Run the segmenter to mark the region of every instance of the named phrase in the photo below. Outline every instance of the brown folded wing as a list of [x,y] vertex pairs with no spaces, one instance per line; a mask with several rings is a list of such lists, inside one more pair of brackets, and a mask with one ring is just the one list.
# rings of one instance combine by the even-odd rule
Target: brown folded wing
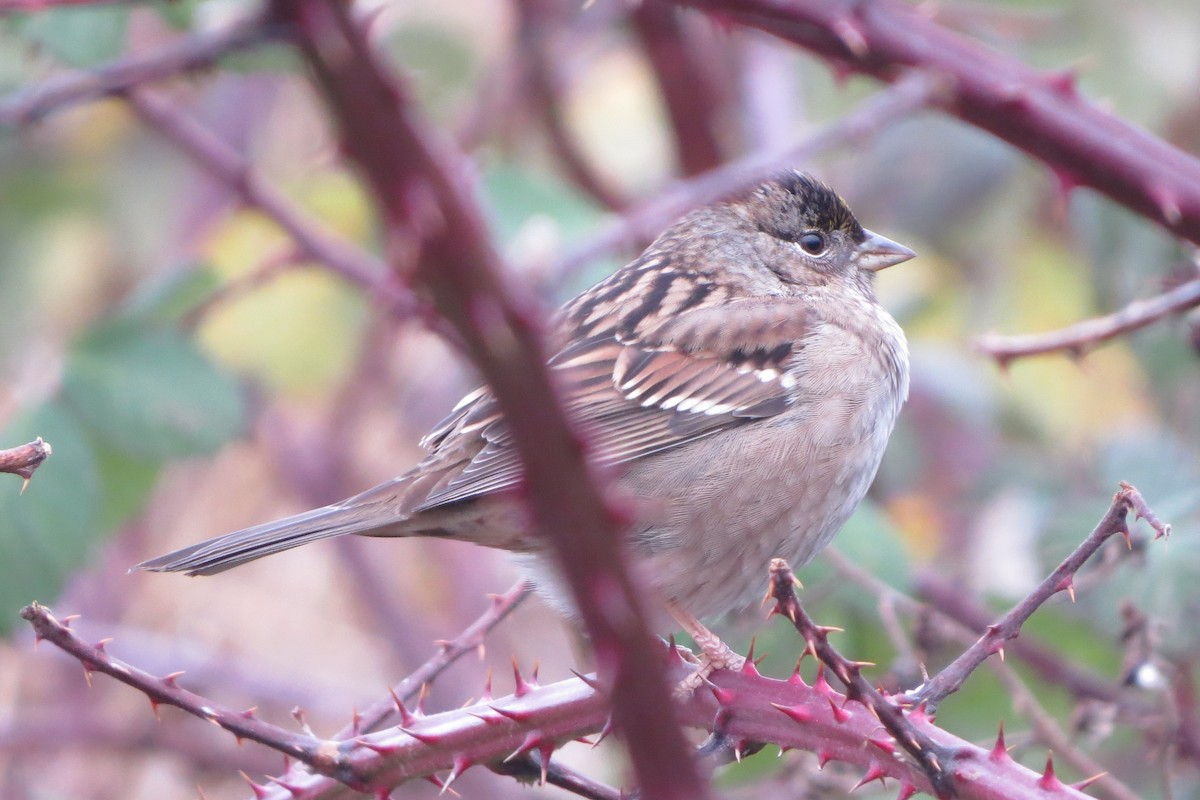
[[[718,308],[698,306],[648,329],[611,322],[595,325],[579,340],[560,351],[550,363],[565,390],[565,407],[603,463],[619,464],[666,450],[708,435],[785,411],[798,397],[792,365],[802,356],[803,342],[814,321],[798,297],[730,300]],[[432,451],[423,467],[442,467],[440,479],[414,511],[426,511],[515,487],[521,479],[521,463],[496,401],[486,387],[471,394],[422,443]]]

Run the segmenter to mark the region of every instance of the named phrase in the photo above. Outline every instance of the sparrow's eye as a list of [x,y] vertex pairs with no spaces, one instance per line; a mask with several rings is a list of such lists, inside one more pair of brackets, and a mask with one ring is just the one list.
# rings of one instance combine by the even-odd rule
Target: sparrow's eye
[[804,234],[799,238],[798,242],[802,249],[812,255],[820,255],[826,248],[826,239],[820,232],[809,232]]

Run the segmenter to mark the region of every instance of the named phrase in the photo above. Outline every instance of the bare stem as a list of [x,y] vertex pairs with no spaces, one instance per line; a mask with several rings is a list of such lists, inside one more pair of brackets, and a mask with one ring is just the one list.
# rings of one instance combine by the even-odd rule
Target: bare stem
[[246,159],[199,122],[161,96],[146,90],[134,90],[124,93],[129,105],[141,120],[181,149],[209,175],[222,182],[245,204],[262,212],[288,234],[304,254],[350,281],[359,285],[399,314],[410,314],[416,306],[416,299],[399,284],[383,262],[336,237],[274,187],[261,180]]
[[1078,358],[1101,343],[1118,336],[1147,326],[1170,314],[1177,314],[1200,305],[1200,278],[1187,282],[1155,297],[1135,301],[1119,311],[1109,315],[1084,321],[1059,330],[1040,334],[1012,335],[987,334],[976,339],[977,349],[993,358],[1003,367],[1016,358],[1062,352]]
[[776,170],[801,164],[828,150],[858,142],[902,118],[935,103],[941,92],[938,82],[922,75],[912,75],[862,104],[859,108],[793,145],[778,151],[757,152],[690,179],[674,182],[652,198],[640,203],[584,242],[567,253],[549,273],[556,281],[572,276],[591,260],[614,251],[644,245],[675,219],[689,211],[756,184]]
[[[588,800],[626,800],[628,794],[596,781],[565,765],[550,760],[545,769],[545,783],[556,786]],[[542,780],[542,767],[539,756],[527,755],[520,758],[505,762],[494,763],[488,766],[496,774],[508,776],[529,782]]]
[[577,186],[609,210],[622,210],[627,202],[590,163],[566,124],[560,88],[565,57],[564,47],[553,38],[562,33],[563,23],[550,15],[558,4],[541,0],[520,0],[514,4],[518,17],[517,37],[521,76],[527,87],[546,133],[549,145],[568,176]]
[[0,0],[0,15],[22,12],[33,12],[44,11],[54,8],[74,8],[90,6],[136,4],[140,0]]
[[120,93],[163,78],[208,67],[227,54],[284,37],[287,28],[256,17],[216,31],[190,34],[172,43],[147,53],[128,57],[94,69],[68,73],[35,86],[17,91],[0,101],[0,126],[23,126],[40,121],[50,114],[68,107]]
[[52,451],[50,444],[44,441],[41,437],[37,437],[34,441],[12,448],[0,450],[0,473],[8,473],[17,475],[25,479],[25,486],[27,486],[34,473],[44,460],[51,455]]

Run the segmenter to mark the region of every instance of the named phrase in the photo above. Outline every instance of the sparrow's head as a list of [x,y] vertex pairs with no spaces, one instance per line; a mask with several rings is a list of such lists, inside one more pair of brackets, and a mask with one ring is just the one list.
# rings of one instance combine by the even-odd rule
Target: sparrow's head
[[768,265],[784,280],[807,282],[812,275],[835,277],[841,275],[856,278],[908,260],[916,255],[912,250],[862,227],[843,199],[827,185],[804,173],[789,170],[779,174],[732,201],[730,206],[752,230],[769,237],[783,246],[771,248],[787,257],[768,259]]

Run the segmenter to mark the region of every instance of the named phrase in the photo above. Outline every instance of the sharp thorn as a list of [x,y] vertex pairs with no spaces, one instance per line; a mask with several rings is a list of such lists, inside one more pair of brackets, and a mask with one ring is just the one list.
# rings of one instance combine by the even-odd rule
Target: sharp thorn
[[1011,760],[1005,741],[1003,723],[1001,720],[996,741],[992,749],[989,754],[989,759],[994,762],[1003,762]]
[[1071,787],[1078,791],[1082,791],[1108,774],[1107,772],[1102,772],[1078,782],[1071,784]]
[[1053,766],[1052,753],[1048,754],[1046,766],[1044,772],[1037,782],[1037,786],[1043,790],[1049,792],[1054,792],[1059,790],[1064,786],[1057,777]]
[[882,783],[886,773],[877,761],[872,760],[869,765],[862,779],[854,786],[849,790],[852,792],[876,780],[880,780]]

